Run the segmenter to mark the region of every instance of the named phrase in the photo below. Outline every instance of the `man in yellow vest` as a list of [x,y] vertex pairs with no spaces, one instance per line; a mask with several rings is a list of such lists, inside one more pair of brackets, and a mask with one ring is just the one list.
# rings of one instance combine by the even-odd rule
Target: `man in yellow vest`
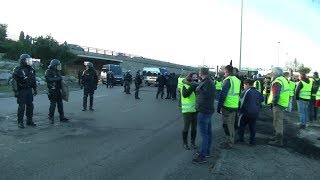
[[314,83],[307,78],[305,73],[300,72],[300,81],[297,86],[296,90],[295,95],[298,105],[298,109],[300,117],[300,129],[305,129],[306,127],[306,122],[309,114],[308,109],[309,103],[311,99],[312,83]]
[[232,147],[235,142],[235,120],[236,114],[238,110],[239,104],[239,99],[241,88],[240,90],[241,83],[239,79],[233,74],[233,68],[231,65],[227,65],[224,70],[225,74],[225,78],[223,82],[222,90],[220,94],[220,97],[217,110],[218,113],[222,114],[223,127],[227,138],[226,142],[222,144],[222,147],[227,149],[232,148]]
[[183,71],[179,77],[178,80],[178,107],[181,107],[181,97],[182,99],[181,94],[182,96],[181,92],[182,94],[181,90],[183,86],[183,81],[185,80],[185,76],[186,76],[185,72]]
[[263,90],[264,88],[263,92],[264,98],[264,103],[266,106],[268,98],[270,94],[271,84],[271,77],[266,77],[265,80],[263,87],[264,87]]
[[181,108],[183,116],[184,122],[184,128],[182,132],[183,143],[183,147],[187,150],[191,150],[188,144],[188,134],[191,124],[191,146],[192,150],[197,148],[195,144],[196,135],[197,131],[197,120],[196,101],[195,89],[196,89],[198,81],[198,77],[196,73],[190,73],[185,80],[185,83],[183,83],[181,89],[180,87],[181,97]]
[[283,77],[283,72],[281,68],[279,67],[275,67],[273,68],[272,69],[272,74],[274,81],[272,82],[270,95],[268,100],[268,104],[272,104],[273,118],[273,124],[275,131],[275,136],[271,137],[269,143],[271,145],[279,146],[283,146],[283,111],[288,107],[289,101],[289,84],[287,80]]
[[254,76],[254,82],[253,87],[257,88],[255,89],[258,90],[261,94],[262,92],[262,88],[260,80],[258,78],[258,74]]
[[286,109],[287,112],[291,112],[293,107],[293,100],[295,92],[296,84],[295,82],[291,81],[290,73],[289,72],[285,72],[284,75],[284,77],[288,80],[290,92],[289,95],[289,104],[287,108]]

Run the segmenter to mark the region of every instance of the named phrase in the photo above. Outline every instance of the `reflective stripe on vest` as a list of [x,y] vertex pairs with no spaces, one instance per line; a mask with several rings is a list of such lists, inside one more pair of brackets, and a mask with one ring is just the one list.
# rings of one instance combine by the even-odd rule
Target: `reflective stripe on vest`
[[289,95],[291,97],[295,96],[294,95],[294,93],[296,85],[293,81],[289,81],[290,92]]
[[273,101],[273,93],[272,88],[275,82],[276,84],[276,82],[280,83],[281,87],[280,93],[279,97],[280,96],[277,104],[283,106],[281,107],[287,108],[289,104],[289,94],[290,89],[288,81],[282,76],[277,78],[272,82],[270,95],[268,100],[268,104],[271,104]]
[[[192,92],[192,93],[189,97],[185,98],[182,95],[181,97],[181,101],[182,113],[189,113],[196,112],[195,106],[196,104],[196,96],[194,92]],[[186,84],[183,84],[182,87],[184,86],[187,90],[188,88],[189,90],[190,86]],[[181,92],[182,94],[182,89]]]
[[228,91],[228,93],[224,102],[224,106],[230,108],[238,108],[239,104],[239,97],[241,82],[236,76],[229,76],[223,81],[230,80],[230,87]]
[[311,81],[308,83],[307,83],[303,81],[299,81],[303,84],[303,88],[302,88],[299,93],[299,97],[303,99],[310,100],[311,98],[312,83]]
[[181,88],[183,87],[183,80],[186,78],[179,77],[178,80],[178,88],[181,92]]

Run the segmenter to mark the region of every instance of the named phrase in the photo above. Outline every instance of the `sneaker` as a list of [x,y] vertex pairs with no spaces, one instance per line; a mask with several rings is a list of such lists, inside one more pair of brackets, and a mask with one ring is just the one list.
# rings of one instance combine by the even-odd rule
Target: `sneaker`
[[[209,154],[205,156],[205,158],[209,158],[213,157]],[[198,156],[200,156],[200,152],[197,151],[196,154]]]
[[92,108],[88,109],[91,111],[94,111],[94,109]]
[[28,122],[27,121],[27,126],[30,126],[35,127],[37,125],[32,121]]
[[18,127],[22,129],[26,128],[25,127],[23,123],[18,123]]
[[189,150],[190,150],[190,146],[189,148],[188,144],[183,144],[184,149]]
[[206,159],[199,156],[196,157],[196,158],[192,160],[192,163],[196,164],[200,164],[207,163]]
[[221,143],[219,147],[223,149],[232,149],[232,144],[228,142],[223,142],[225,143]]
[[239,139],[235,141],[237,142],[235,143],[241,144],[245,144],[245,141],[243,139]]
[[85,108],[81,111],[86,111],[86,108]]
[[193,149],[198,149],[198,148],[193,142],[191,145],[192,150]]
[[63,122],[67,122],[69,119],[65,117],[59,119],[61,120],[59,121]]
[[257,145],[256,144],[255,142],[251,142],[250,141],[249,146],[253,147]]
[[141,99],[138,97],[134,98],[137,99]]
[[299,129],[305,129],[306,127],[306,125],[301,125],[300,124]]

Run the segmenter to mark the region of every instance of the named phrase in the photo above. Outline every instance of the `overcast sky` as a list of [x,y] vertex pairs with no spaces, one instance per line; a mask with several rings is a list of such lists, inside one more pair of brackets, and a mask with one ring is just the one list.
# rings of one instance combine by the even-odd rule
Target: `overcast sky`
[[[17,37],[22,30],[33,37],[50,34],[59,41],[117,51],[139,55],[146,57],[188,65],[200,65],[204,64],[212,66],[227,64],[233,59],[234,65],[238,66],[239,58],[240,34],[240,20],[241,0],[89,0],[54,0],[6,0],[1,3],[0,23],[8,24],[8,35]],[[243,33],[243,46],[242,67],[270,67],[278,64],[278,48],[279,50],[279,65],[283,65],[287,61],[296,58],[314,70],[320,70],[320,0],[244,0]]]

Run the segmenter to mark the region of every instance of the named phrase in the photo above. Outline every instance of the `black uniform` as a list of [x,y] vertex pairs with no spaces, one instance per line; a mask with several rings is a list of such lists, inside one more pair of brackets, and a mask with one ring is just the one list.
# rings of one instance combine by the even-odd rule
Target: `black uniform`
[[82,84],[84,88],[83,105],[83,109],[86,110],[87,108],[87,100],[89,94],[90,96],[90,104],[89,106],[90,110],[93,110],[93,98],[94,92],[97,88],[98,81],[98,77],[96,71],[91,67],[83,72],[82,77]]
[[45,75],[46,80],[48,89],[48,97],[50,101],[49,114],[49,119],[53,124],[54,120],[54,115],[56,106],[57,106],[60,118],[60,121],[67,121],[68,119],[64,117],[64,112],[62,98],[62,84],[61,86],[62,79],[61,72],[58,70],[54,68],[49,66],[49,69],[46,70]]
[[107,89],[108,87],[112,88],[114,83],[114,77],[113,73],[109,72],[107,74]]
[[171,99],[171,95],[172,97],[171,92],[171,88],[172,80],[170,75],[167,75],[165,76],[166,80],[166,85],[165,83],[167,91],[167,95],[166,99]]
[[171,85],[171,90],[172,98],[175,99],[176,99],[177,95],[178,78],[177,77],[174,72],[173,74],[172,72],[171,78],[171,82],[172,80]]
[[126,94],[131,94],[130,91],[130,84],[132,81],[132,75],[130,73],[126,73],[125,77],[124,78],[125,84],[125,88]]
[[[31,66],[22,64],[13,69],[13,77],[12,84],[15,95],[17,99],[18,109],[18,122],[19,126],[23,127],[23,119],[25,110],[26,110],[27,124],[28,125],[35,125],[32,120],[33,116],[33,108],[34,110],[33,101],[33,97],[37,92],[37,88],[35,76],[35,71]],[[32,90],[32,88],[34,90],[34,94]]]
[[142,79],[140,73],[141,72],[137,72],[135,79],[135,97],[136,99],[140,99],[139,96],[139,90],[140,86],[142,83]]
[[158,89],[156,97],[157,99],[158,97],[161,92],[161,97],[163,100],[164,90],[164,86],[166,83],[166,79],[164,75],[159,75],[156,81],[157,83],[158,81]]

